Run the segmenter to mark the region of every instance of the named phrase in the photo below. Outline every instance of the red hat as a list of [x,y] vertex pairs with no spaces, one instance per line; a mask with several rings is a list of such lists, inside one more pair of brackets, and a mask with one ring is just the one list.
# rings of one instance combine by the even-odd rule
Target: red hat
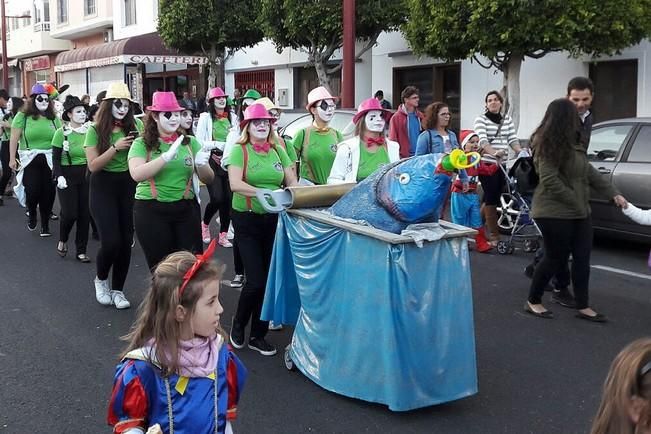
[[152,105],[147,108],[147,110],[157,112],[179,112],[185,110],[179,105],[174,92],[154,92],[152,99]]
[[462,150],[465,146],[473,136],[479,136],[476,132],[472,130],[467,129],[465,130],[461,130],[459,138],[460,138],[461,144],[461,145]]
[[370,98],[365,100],[360,104],[356,113],[353,118],[353,123],[357,124],[362,117],[369,111],[381,111],[384,118],[387,123],[391,117],[391,112],[388,110],[383,108],[380,102],[375,98]]
[[244,119],[240,123],[240,128],[243,129],[247,125],[249,121],[257,119],[275,120],[275,118],[269,114],[265,106],[259,103],[254,103],[248,107],[244,112]]

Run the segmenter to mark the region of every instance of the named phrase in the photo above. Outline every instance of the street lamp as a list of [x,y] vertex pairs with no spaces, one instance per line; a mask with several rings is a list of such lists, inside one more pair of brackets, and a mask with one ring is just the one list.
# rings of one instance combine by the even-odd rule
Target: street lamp
[[31,15],[11,16],[5,15],[5,0],[0,0],[0,12],[1,30],[0,28],[1,35],[0,35],[2,42],[2,69],[3,89],[8,90],[9,81],[8,72],[7,55],[6,32],[6,18],[31,18]]

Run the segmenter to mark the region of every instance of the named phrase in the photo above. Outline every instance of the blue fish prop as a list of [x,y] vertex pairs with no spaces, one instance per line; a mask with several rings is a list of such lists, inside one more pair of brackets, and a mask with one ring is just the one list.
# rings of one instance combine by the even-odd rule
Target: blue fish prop
[[451,184],[453,172],[443,169],[440,163],[444,154],[430,154],[414,157],[384,166],[362,181],[330,207],[330,211],[334,216],[364,221],[376,228],[398,234],[410,224],[420,223],[437,222],[440,210],[446,199]]

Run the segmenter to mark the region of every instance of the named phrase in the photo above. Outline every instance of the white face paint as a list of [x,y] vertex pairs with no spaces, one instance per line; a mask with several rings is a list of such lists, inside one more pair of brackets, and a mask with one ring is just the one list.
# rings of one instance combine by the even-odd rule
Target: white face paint
[[84,124],[87,119],[87,115],[86,110],[83,106],[79,106],[72,109],[72,113],[70,117],[71,121],[77,124]]
[[130,105],[130,101],[126,99],[114,99],[112,105],[112,115],[115,119],[120,120],[124,119],[129,110]]
[[191,128],[193,123],[193,116],[192,111],[188,110],[185,110],[181,112],[181,117],[180,124],[181,128],[182,128],[187,130]]
[[224,109],[226,106],[227,101],[225,97],[217,97],[219,98],[215,98],[213,103],[215,107],[216,108],[220,109]]
[[181,112],[160,112],[158,118],[157,122],[160,131],[167,134],[171,134],[177,131],[181,123]]
[[332,120],[336,107],[334,100],[330,99],[326,99],[316,103],[316,107],[317,115],[323,122],[328,123]]
[[382,112],[378,110],[372,110],[367,112],[365,116],[365,124],[368,131],[375,132],[382,132],[385,127],[385,121],[382,115]]
[[248,131],[251,137],[257,140],[266,140],[269,134],[270,130],[270,124],[268,120],[262,119],[255,119],[250,121],[248,127]]
[[10,98],[7,102],[6,106],[6,110],[7,112],[11,112],[13,108],[13,100],[11,99]]
[[40,94],[36,96],[35,97],[35,104],[37,109],[42,112],[46,111],[49,106],[50,103],[49,98],[47,94]]

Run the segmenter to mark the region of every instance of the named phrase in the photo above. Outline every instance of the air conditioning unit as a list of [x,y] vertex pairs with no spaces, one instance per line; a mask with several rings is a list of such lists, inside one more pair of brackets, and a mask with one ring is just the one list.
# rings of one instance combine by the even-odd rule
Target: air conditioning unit
[[113,35],[113,31],[112,29],[108,29],[103,32],[103,38],[105,43],[112,42],[114,39]]

